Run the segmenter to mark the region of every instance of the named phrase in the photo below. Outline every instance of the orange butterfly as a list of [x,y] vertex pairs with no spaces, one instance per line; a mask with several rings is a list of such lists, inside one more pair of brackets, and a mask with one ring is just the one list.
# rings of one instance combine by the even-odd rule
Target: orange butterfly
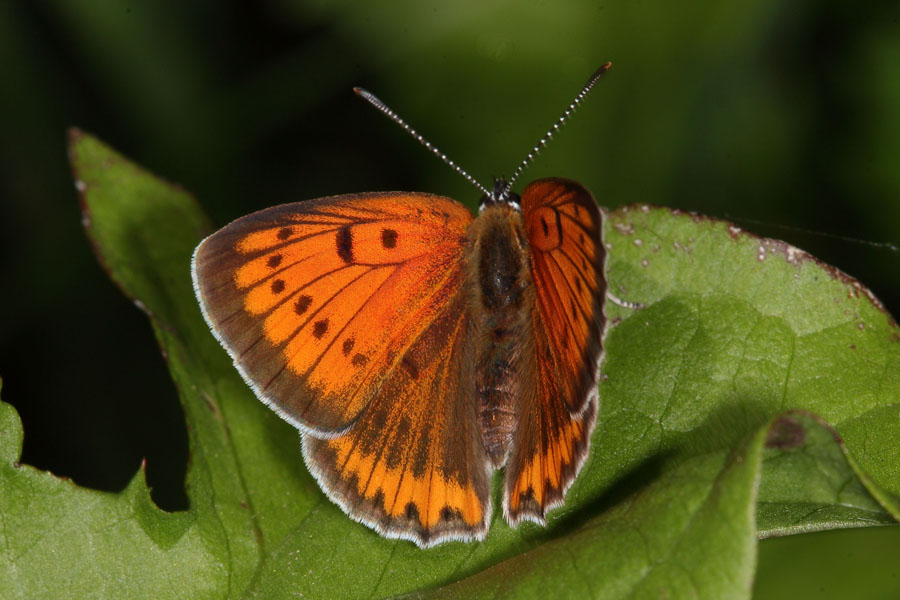
[[[204,240],[195,251],[192,268],[195,290],[206,320],[258,397],[301,432],[303,459],[327,496],[351,517],[387,537],[408,539],[425,548],[448,540],[484,539],[492,516],[491,477],[505,464],[502,504],[505,520],[514,526],[526,519],[543,524],[548,511],[562,503],[586,456],[598,407],[597,390],[606,287],[601,213],[590,192],[574,181],[554,178],[534,181],[518,196],[509,191],[513,181],[550,138],[547,133],[507,183],[499,179],[482,200],[478,218],[450,197],[402,192],[350,194],[272,207],[239,219]],[[550,132],[557,130],[610,65],[601,66]],[[370,93],[356,90],[436,153],[444,157]],[[464,171],[443,159],[477,185]]]

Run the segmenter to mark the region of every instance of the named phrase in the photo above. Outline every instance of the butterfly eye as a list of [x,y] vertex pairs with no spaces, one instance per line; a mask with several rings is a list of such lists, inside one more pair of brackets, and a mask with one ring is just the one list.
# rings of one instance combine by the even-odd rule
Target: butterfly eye
[[528,229],[529,239],[536,248],[542,251],[550,251],[558,247],[561,243],[562,236],[560,219],[557,211],[549,207],[540,207],[533,212],[528,218]]

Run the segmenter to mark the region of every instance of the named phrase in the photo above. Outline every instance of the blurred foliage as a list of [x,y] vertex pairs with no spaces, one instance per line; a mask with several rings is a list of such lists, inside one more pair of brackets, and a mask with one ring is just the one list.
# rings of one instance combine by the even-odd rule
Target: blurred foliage
[[[583,182],[604,206],[644,201],[727,217],[762,235],[782,238],[845,270],[870,287],[894,315],[900,314],[900,254],[871,245],[843,241],[835,236],[900,244],[900,9],[895,2],[844,3],[837,0],[644,1],[639,2],[232,2],[14,0],[0,4],[0,266],[5,291],[0,322],[0,376],[4,378],[4,396],[21,414],[25,426],[24,462],[72,477],[81,485],[120,490],[147,456],[147,479],[165,508],[184,507],[182,484],[187,445],[182,413],[144,317],[121,297],[97,266],[82,232],[65,156],[65,127],[77,125],[119,147],[138,162],[194,191],[218,223],[275,203],[353,191],[410,189],[449,195],[474,204],[477,192],[354,96],[353,84],[369,88],[481,181],[510,171],[602,61],[613,60],[614,68],[561,136],[524,177],[567,176]],[[840,532],[842,553],[817,562],[828,575],[828,561],[843,559],[844,549],[856,543],[862,556],[868,540],[860,532]],[[760,585],[782,565],[765,557],[770,546],[781,553],[784,539],[761,543]],[[816,540],[790,539],[791,552],[821,551]]]

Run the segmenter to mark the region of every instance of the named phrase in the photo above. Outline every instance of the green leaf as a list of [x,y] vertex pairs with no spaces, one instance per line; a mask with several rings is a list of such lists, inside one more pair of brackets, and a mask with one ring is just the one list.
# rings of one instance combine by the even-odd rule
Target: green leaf
[[0,552],[0,586],[4,598],[49,598],[100,597],[171,598],[223,597],[228,576],[193,512],[170,514],[160,511],[152,505],[142,468],[123,492],[115,494],[83,489],[69,481],[18,463],[22,441],[22,425],[10,404],[0,403]]
[[589,458],[562,508],[551,515],[547,529],[528,524],[512,531],[497,513],[485,543],[450,543],[424,552],[408,542],[386,540],[348,518],[323,495],[302,464],[297,433],[253,397],[203,323],[190,286],[189,259],[194,246],[211,228],[189,194],[148,174],[91,137],[73,131],[70,152],[89,237],[112,279],[148,314],[179,391],[188,426],[191,455],[187,485],[190,510],[170,515],[152,505],[141,471],[121,494],[90,491],[19,464],[22,428],[11,406],[0,405],[0,589],[13,598],[98,595],[108,597],[372,597],[408,593],[544,596],[747,598],[752,586],[757,537],[830,528],[892,523],[898,515],[900,447],[900,334],[895,323],[857,282],[795,249],[741,232],[728,224],[658,208],[634,207],[610,213],[606,231],[611,289],[619,297],[646,305],[638,311],[611,305],[600,413]]
[[[661,475],[639,492],[591,518],[573,532],[554,539],[526,554],[520,555],[433,593],[437,597],[546,597],[542,582],[555,579],[570,597],[620,598],[660,597],[689,598],[747,598],[755,561],[754,506],[766,493],[803,499],[804,483],[822,479],[810,495],[814,500],[821,491],[824,497],[819,506],[807,507],[798,516],[770,511],[769,519],[781,523],[796,519],[809,523],[814,520],[808,513],[818,508],[833,518],[816,517],[816,525],[845,526],[859,518],[869,524],[890,522],[862,487],[834,439],[834,432],[812,414],[798,411],[774,418],[728,457],[718,452],[693,456],[661,469]],[[839,510],[853,506],[852,501],[873,512],[860,515]],[[802,476],[795,481],[781,481],[778,476]],[[794,507],[782,500],[781,507]]]
[[[726,222],[669,210],[638,206],[611,213],[607,241],[610,246],[610,280],[613,293],[643,302],[648,308],[634,312],[610,305],[610,317],[623,320],[609,333],[604,371],[609,380],[601,389],[603,417],[594,438],[601,447],[591,471],[602,488],[653,452],[691,453],[713,448],[731,448],[747,431],[785,411],[801,409],[818,415],[835,430],[840,447],[848,449],[852,468],[881,507],[876,507],[848,489],[848,498],[834,496],[828,501],[815,489],[790,484],[763,486],[760,535],[884,523],[889,515],[900,519],[900,443],[900,332],[896,323],[867,289],[847,275],[782,242],[753,236]],[[801,519],[795,509],[802,503],[834,505],[834,518],[812,513]],[[850,498],[869,516],[851,517]],[[628,445],[617,432],[633,431]],[[815,479],[814,469],[803,470],[802,478]]]

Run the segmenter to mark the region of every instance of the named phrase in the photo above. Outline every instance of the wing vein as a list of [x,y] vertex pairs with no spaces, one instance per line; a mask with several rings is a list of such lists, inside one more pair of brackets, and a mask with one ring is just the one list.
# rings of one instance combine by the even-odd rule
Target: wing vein
[[[371,272],[371,270],[362,273],[329,297],[322,305],[318,308],[298,327],[294,331],[283,343],[284,346],[291,342],[308,323],[338,295],[353,283]],[[267,389],[274,381],[287,367],[291,360],[303,349],[303,345],[283,361],[283,364],[262,389]],[[309,370],[304,374],[309,374]]]
[[[545,279],[550,282],[546,285],[548,289],[552,291],[555,301],[554,303],[560,317],[573,338],[577,342],[578,338],[570,319],[559,290],[555,279],[550,273],[550,268],[549,261],[541,261],[546,267],[546,275]],[[550,255],[550,258],[554,258],[548,252],[543,254]],[[553,263],[559,266],[554,259]],[[581,311],[580,303],[577,303],[580,309]],[[564,274],[562,279],[566,280]],[[557,348],[561,345],[557,343]]]
[[[593,317],[587,313],[582,305],[582,297],[573,289],[571,284],[565,274],[565,272],[562,266],[554,255],[556,253],[549,253],[554,265],[556,265],[556,271],[558,272],[565,283],[565,285],[569,292],[570,298],[574,298],[576,301],[575,303],[585,321],[589,323],[592,321]],[[570,322],[568,318],[565,321]],[[567,311],[565,314],[568,315]]]
[[[451,269],[445,276],[440,283],[435,285],[433,289],[434,291],[417,306],[416,309],[420,309],[422,305],[427,304],[430,299],[442,289],[443,289],[447,281],[454,273],[454,269]],[[372,368],[370,368],[365,377],[362,377],[356,388],[349,396],[350,398],[354,398],[362,387],[366,385],[370,375],[372,372]],[[425,328],[422,328],[417,332],[415,336],[411,338],[414,341],[419,339],[424,334]],[[344,327],[348,327],[354,318],[355,319],[358,315],[359,311],[354,316],[347,320],[347,322]],[[398,355],[408,350],[412,343],[411,342],[403,347],[401,352],[398,352]],[[385,349],[397,338],[394,335],[388,343],[384,344]],[[374,360],[370,361],[370,364],[376,364],[380,361],[376,360],[383,355],[379,354]],[[385,284],[390,278],[384,282]],[[344,328],[341,329],[342,332]]]

